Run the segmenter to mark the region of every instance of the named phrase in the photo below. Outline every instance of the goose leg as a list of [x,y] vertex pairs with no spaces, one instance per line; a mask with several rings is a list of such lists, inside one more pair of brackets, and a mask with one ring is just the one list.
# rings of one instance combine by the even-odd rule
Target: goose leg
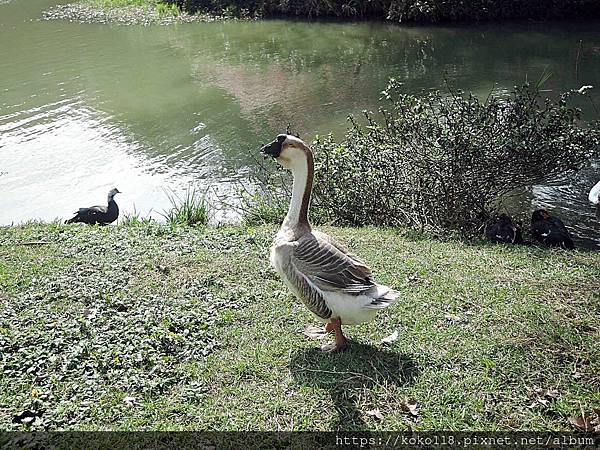
[[322,347],[322,350],[326,352],[341,352],[347,349],[348,345],[345,337],[342,332],[341,325],[342,325],[340,317],[331,318],[330,324],[328,322],[326,329],[329,328],[335,330],[335,343],[328,344]]

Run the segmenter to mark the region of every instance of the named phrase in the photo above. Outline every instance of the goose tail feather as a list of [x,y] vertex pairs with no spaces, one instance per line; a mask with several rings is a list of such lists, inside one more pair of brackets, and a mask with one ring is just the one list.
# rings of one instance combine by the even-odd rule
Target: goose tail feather
[[377,291],[370,304],[366,304],[365,308],[374,309],[382,309],[387,307],[399,299],[401,293],[386,286],[380,285],[376,286]]

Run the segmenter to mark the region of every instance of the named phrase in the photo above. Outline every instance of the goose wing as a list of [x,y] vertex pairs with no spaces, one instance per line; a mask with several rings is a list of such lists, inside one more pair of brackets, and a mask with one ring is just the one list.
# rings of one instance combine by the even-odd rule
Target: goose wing
[[345,249],[332,241],[328,236],[321,233],[309,233],[298,239],[291,256],[291,266],[319,289],[323,291],[334,291],[346,293],[352,295],[359,295],[372,289],[375,285],[371,275],[371,270],[361,261],[357,258],[348,254]]

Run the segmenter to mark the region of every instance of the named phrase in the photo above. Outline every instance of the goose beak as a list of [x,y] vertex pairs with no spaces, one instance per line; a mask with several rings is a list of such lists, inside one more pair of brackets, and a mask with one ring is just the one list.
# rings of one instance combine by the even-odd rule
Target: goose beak
[[283,144],[287,137],[287,136],[282,134],[278,135],[277,139],[270,143],[265,145],[261,149],[261,153],[265,156],[270,156],[274,158],[278,158],[281,153]]
[[281,145],[282,144],[277,141],[275,141],[265,145],[261,148],[261,152],[266,158],[266,156],[270,156],[274,158],[277,158],[281,152]]

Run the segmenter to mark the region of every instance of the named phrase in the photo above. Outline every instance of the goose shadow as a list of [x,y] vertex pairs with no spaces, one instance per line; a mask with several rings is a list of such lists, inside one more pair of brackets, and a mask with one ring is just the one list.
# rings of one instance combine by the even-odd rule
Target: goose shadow
[[337,354],[324,353],[317,348],[299,350],[292,355],[289,365],[290,372],[294,380],[301,385],[323,389],[329,393],[333,407],[337,415],[331,425],[330,430],[335,431],[368,431],[371,427],[363,420],[363,415],[357,405],[357,401],[365,391],[378,386],[384,388],[390,385],[403,386],[409,386],[419,374],[419,369],[415,362],[407,355],[369,345],[352,342],[347,351]]

